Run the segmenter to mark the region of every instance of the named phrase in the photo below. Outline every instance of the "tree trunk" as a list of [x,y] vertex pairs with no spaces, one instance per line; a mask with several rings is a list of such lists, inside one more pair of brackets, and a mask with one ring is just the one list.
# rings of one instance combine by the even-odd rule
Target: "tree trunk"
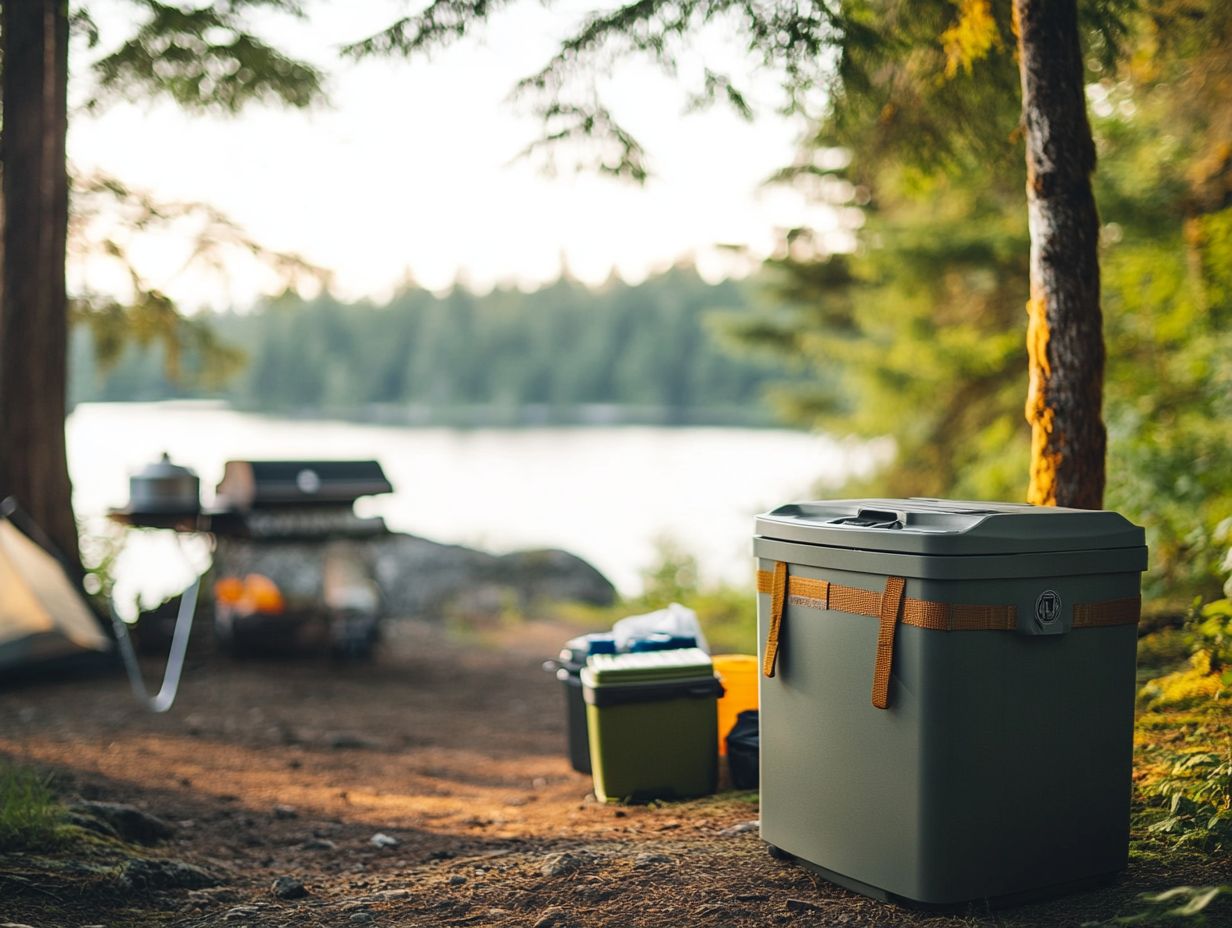
[[68,187],[65,155],[68,33],[67,0],[9,0],[3,3],[3,296],[0,300],[0,496],[13,495],[48,534],[71,564],[79,560],[78,537],[72,509],[65,440],[68,320],[65,281]]
[[1104,360],[1097,247],[1099,224],[1090,179],[1095,166],[1095,149],[1086,112],[1084,79],[1075,0],[1014,0],[1026,141],[1027,186],[1031,248],[1028,326],[1029,381],[1026,416],[1032,427],[1032,452],[1028,498],[1032,504],[1101,509],[1105,480],[1106,434],[1101,415]]

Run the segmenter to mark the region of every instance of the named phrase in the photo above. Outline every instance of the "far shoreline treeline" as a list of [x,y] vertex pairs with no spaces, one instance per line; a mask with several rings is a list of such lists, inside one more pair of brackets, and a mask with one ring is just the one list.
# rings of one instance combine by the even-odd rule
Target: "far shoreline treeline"
[[326,416],[395,425],[481,427],[644,425],[781,426],[763,397],[767,390],[802,377],[780,360],[750,353],[722,334],[724,318],[754,311],[757,285],[742,281],[705,282],[693,267],[681,265],[634,285],[614,280],[594,289],[566,276],[533,292],[501,287],[479,296],[458,285],[444,295],[409,286],[383,304],[342,302],[327,294],[308,301],[287,295],[246,313],[222,312],[199,317],[234,356],[230,366],[188,344],[178,359],[179,376],[171,376],[162,344],[129,344],[110,365],[99,361],[92,332],[81,326],[74,333],[70,358],[71,403],[217,399],[239,410],[291,416]]

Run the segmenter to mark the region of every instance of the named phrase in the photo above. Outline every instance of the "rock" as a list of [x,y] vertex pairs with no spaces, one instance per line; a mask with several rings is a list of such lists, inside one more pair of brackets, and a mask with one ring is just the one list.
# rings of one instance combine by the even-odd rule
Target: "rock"
[[574,852],[565,852],[549,856],[544,862],[541,868],[542,874],[549,877],[561,876],[578,870],[593,862],[595,856],[586,851],[578,851]]
[[127,890],[142,891],[172,889],[197,889],[215,886],[221,882],[220,878],[204,869],[173,858],[156,859],[134,858],[125,862],[120,869],[118,880]]
[[274,880],[271,886],[271,892],[279,898],[289,900],[303,898],[309,894],[302,880],[289,876],[280,876]]
[[365,911],[358,911],[350,915],[349,920],[350,922],[358,924],[367,924],[372,923],[375,919],[371,912]]
[[97,817],[69,808],[66,813],[67,823],[104,836],[119,839],[119,835],[109,823]]
[[521,602],[528,607],[536,603],[555,602],[579,602],[601,606],[611,605],[615,600],[615,589],[609,580],[588,562],[568,552],[557,549],[540,549],[510,553],[500,558],[497,579],[503,577],[509,586],[517,590]]
[[378,832],[372,836],[369,843],[378,848],[382,849],[395,847],[399,845],[399,840],[391,836]]
[[305,850],[330,851],[338,850],[336,843],[328,839],[314,837],[306,840],[299,846]]
[[450,886],[459,886],[465,884],[468,879],[464,876],[459,874],[455,874],[450,876],[448,881]]
[[719,832],[720,836],[730,837],[752,832],[757,832],[760,827],[760,820],[752,820],[747,822],[742,823],[724,829]]
[[583,885],[575,888],[575,892],[578,897],[587,902],[593,903],[605,901],[614,895],[614,891],[603,886],[589,885]]
[[534,923],[533,928],[564,928],[568,925],[567,914],[566,910],[562,907],[558,906],[552,906],[543,910],[539,917]]
[[273,807],[273,814],[275,819],[284,820],[296,818],[299,812],[293,806],[279,804]]
[[153,844],[171,837],[175,832],[174,826],[164,820],[131,805],[119,803],[96,801],[81,801],[69,807],[69,812],[78,818],[93,819],[105,825],[115,835],[125,840],[143,844]]
[[[615,599],[615,587],[591,564],[565,551],[550,549],[518,552],[502,556],[462,546],[442,544],[400,532],[351,541],[356,558],[378,586],[383,613],[400,617],[419,616],[440,618],[455,601],[465,600],[465,608],[503,611],[511,595],[523,609],[542,602],[578,601],[598,605],[610,605]],[[261,574],[270,577],[289,600],[321,601],[324,589],[322,546],[314,543],[219,538],[214,565],[219,575]]]
[[810,901],[796,898],[788,898],[785,903],[786,907],[790,912],[797,913],[819,911],[822,907]]
[[404,888],[398,888],[394,889],[388,889],[380,891],[374,894],[377,899],[389,901],[409,899],[412,895],[411,890]]
[[647,868],[656,866],[673,864],[674,860],[670,856],[660,853],[643,852],[637,855],[634,860],[633,865],[636,868]]

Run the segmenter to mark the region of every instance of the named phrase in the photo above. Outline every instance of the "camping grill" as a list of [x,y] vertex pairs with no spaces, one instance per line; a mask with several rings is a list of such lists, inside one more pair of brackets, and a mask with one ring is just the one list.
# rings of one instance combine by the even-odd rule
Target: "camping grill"
[[[376,642],[381,611],[379,592],[371,574],[374,548],[370,541],[388,533],[383,519],[358,517],[352,506],[359,497],[393,492],[377,461],[282,461],[227,461],[213,508],[198,509],[194,493],[181,499],[148,478],[179,477],[181,468],[169,473],[169,461],[145,472],[133,484],[146,495],[133,494],[128,508],[112,511],[111,518],[126,525],[207,534],[216,540],[213,571],[216,583],[241,584],[241,595],[223,602],[215,585],[214,624],[216,637],[234,653],[288,653],[322,638],[335,656],[368,656]],[[272,587],[278,604],[247,597],[242,591],[256,581]],[[151,613],[149,624],[158,635],[160,616]],[[195,605],[196,582],[187,612],[190,618]],[[154,509],[141,501],[150,497],[160,504]]]
[[353,504],[359,497],[392,492],[392,487],[377,461],[289,461],[228,461],[216,492],[216,506],[211,512],[211,531],[216,535],[268,540],[355,538],[382,534],[387,530],[381,517],[364,518],[353,513]]

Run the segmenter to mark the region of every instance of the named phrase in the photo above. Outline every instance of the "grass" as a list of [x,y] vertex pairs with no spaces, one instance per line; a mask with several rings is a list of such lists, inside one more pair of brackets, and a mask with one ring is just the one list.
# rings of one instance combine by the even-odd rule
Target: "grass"
[[0,759],[0,851],[43,850],[59,846],[62,837],[63,811],[52,790],[50,777]]

